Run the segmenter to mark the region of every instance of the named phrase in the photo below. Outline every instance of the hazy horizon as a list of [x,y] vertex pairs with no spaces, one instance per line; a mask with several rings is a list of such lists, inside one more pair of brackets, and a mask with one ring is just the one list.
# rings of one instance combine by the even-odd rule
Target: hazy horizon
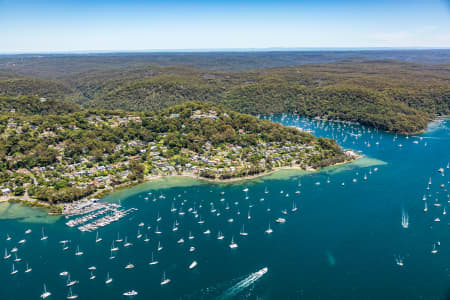
[[329,0],[306,0],[302,1],[282,0],[275,3],[267,0],[231,1],[213,1],[197,0],[186,3],[179,0],[157,1],[127,0],[66,0],[62,1],[50,0],[41,1],[25,0],[0,0],[0,53],[49,53],[78,52],[136,52],[199,51],[249,49],[313,49],[423,48],[450,49],[450,0],[407,0],[392,1],[346,0],[337,2]]
[[101,54],[146,54],[183,53],[236,53],[241,52],[245,53],[258,52],[262,53],[267,52],[333,52],[384,51],[415,51],[450,50],[450,47],[333,47],[314,47],[294,48],[273,47],[269,48],[209,48],[187,49],[142,49],[104,50],[98,50],[94,49],[90,50],[47,51],[37,52],[33,51],[23,52],[0,52],[0,55],[56,55],[73,54],[78,55]]

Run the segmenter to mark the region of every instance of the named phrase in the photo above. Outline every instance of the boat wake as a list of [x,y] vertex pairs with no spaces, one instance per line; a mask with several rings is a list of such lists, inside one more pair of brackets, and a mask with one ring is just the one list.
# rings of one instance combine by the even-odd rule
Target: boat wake
[[234,297],[240,293],[248,287],[253,284],[268,272],[268,268],[266,267],[256,272],[252,273],[248,276],[234,285],[230,288],[226,290],[223,294],[218,297],[217,300],[221,300],[230,299]]
[[248,299],[249,295],[254,293],[255,284],[262,276],[268,272],[268,268],[267,267],[255,272],[250,274],[246,276],[242,276],[238,277],[226,282],[219,283],[214,286],[206,288],[189,295],[183,295],[180,299],[187,300],[198,300],[215,299],[219,300],[234,299]]

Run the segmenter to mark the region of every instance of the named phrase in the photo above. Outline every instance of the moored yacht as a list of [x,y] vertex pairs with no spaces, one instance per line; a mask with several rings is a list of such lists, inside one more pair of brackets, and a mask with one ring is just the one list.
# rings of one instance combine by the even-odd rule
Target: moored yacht
[[44,283],[44,291],[40,296],[40,298],[45,299],[50,296],[51,296],[51,294],[48,290],[47,292],[46,286]]
[[118,231],[117,236],[116,242],[119,242],[117,243],[123,242],[123,240],[121,237],[120,239],[120,235]]
[[43,240],[47,240],[48,238],[49,237],[44,234],[44,229],[42,226],[42,235],[40,240],[43,241]]
[[13,275],[17,274],[18,272],[17,268],[16,270],[13,262],[12,266],[12,270],[10,274]]
[[110,284],[113,280],[110,276],[108,271],[107,276],[105,282],[105,284]]
[[65,298],[68,299],[77,299],[78,297],[78,295],[73,294],[71,287],[69,287],[69,292],[67,297]]
[[95,242],[98,243],[101,241],[102,241],[102,239],[99,235],[98,230],[96,233],[96,238]]
[[28,262],[26,265],[25,273],[28,273],[32,271],[32,268],[30,268]]
[[152,258],[149,264],[151,265],[155,265],[159,263],[157,260],[154,260],[154,255],[152,251]]
[[114,239],[112,242],[111,248],[111,252],[116,251],[118,251],[120,249],[114,245]]
[[71,280],[70,276],[70,272],[67,277],[67,281],[66,286],[69,287],[70,287],[78,283],[78,281],[76,280]]
[[84,252],[80,251],[79,246],[78,244],[77,249],[77,251],[75,253],[76,256],[80,256],[84,254]]
[[128,247],[132,246],[132,243],[128,242],[127,240],[127,236],[125,236],[125,241],[123,246],[126,247]]
[[245,232],[244,224],[243,223],[242,228],[240,232],[240,235],[245,236],[249,235],[247,234],[249,233]]
[[234,242],[234,236],[233,236],[229,245],[230,248],[233,249],[237,248],[238,247],[237,243]]
[[4,259],[9,259],[11,256],[10,252],[9,254],[8,252],[6,248],[5,247],[5,252]]
[[132,291],[124,292],[123,295],[126,296],[133,296],[138,295],[138,292],[134,290],[130,290]]
[[163,275],[161,283],[159,284],[164,285],[165,285],[169,283],[170,281],[170,279],[166,278],[166,275],[164,271],[163,274]]
[[195,260],[189,265],[189,269],[194,269],[198,264]]

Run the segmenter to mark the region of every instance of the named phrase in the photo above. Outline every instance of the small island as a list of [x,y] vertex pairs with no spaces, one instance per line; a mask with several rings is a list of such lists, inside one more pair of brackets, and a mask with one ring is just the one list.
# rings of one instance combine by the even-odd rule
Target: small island
[[290,167],[311,170],[355,159],[358,155],[351,151],[343,151],[333,140],[316,137],[297,128],[288,127],[244,114],[238,113],[211,103],[189,102],[156,112],[133,113],[122,111],[98,110],[84,110],[61,115],[36,115],[4,114],[0,116],[1,152],[0,164],[1,172],[0,183],[3,200],[30,202],[34,205],[51,205],[53,212],[61,212],[62,206],[57,205],[91,197],[99,197],[115,189],[142,182],[156,177],[179,175],[218,181],[248,178],[264,174],[280,168]]

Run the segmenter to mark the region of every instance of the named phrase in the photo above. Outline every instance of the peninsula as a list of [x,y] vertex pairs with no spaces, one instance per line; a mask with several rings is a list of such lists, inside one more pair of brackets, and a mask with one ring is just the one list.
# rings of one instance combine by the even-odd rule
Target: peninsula
[[62,115],[22,115],[15,113],[4,114],[0,116],[1,152],[0,160],[1,172],[0,185],[3,196],[40,200],[50,204],[65,203],[81,199],[157,176],[183,175],[214,180],[226,180],[253,176],[283,167],[294,167],[304,169],[318,168],[355,159],[356,154],[350,151],[344,152],[333,140],[316,137],[297,128],[288,127],[229,110],[221,106],[209,103],[189,102],[155,112],[134,113],[122,111],[96,110],[83,110]]

